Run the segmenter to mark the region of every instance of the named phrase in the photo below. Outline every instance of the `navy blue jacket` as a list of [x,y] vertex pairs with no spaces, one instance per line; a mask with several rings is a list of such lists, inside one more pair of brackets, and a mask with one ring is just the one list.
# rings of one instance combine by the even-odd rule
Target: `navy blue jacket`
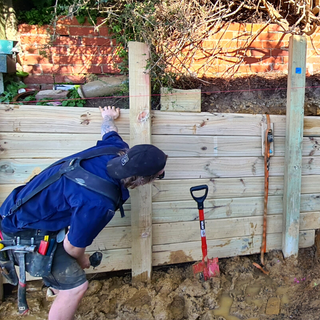
[[[21,206],[13,215],[5,217],[2,221],[2,228],[4,232],[16,232],[25,229],[40,229],[48,231],[58,231],[63,228],[70,226],[69,230],[68,239],[73,246],[83,248],[91,244],[93,240],[108,223],[114,215],[115,208],[113,203],[106,197],[88,189],[62,176],[59,180],[50,185]],[[25,196],[49,177],[58,171],[61,165],[57,165],[43,171],[28,183],[15,189],[7,198],[2,205],[0,209],[0,214],[3,218],[15,203],[17,199],[21,199]],[[106,165],[108,161],[115,157],[114,155],[105,155],[81,161],[82,167],[90,172],[116,184],[121,188],[123,202],[129,198],[129,191],[121,185],[120,181],[112,178],[107,174]],[[94,149],[101,147],[110,146],[126,149],[128,146],[116,132],[112,131],[104,135],[102,140],[98,141]],[[80,152],[67,158],[82,155]]]

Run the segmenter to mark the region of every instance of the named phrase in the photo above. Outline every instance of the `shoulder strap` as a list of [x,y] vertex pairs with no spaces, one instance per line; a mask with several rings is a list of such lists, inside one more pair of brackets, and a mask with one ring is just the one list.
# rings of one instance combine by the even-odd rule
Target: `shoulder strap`
[[11,215],[34,196],[56,181],[63,175],[76,183],[105,196],[114,202],[117,208],[120,208],[121,216],[124,216],[122,205],[121,189],[113,183],[106,180],[82,168],[80,165],[81,160],[90,159],[98,156],[107,155],[116,155],[121,149],[114,147],[107,147],[101,148],[91,149],[81,152],[80,156],[73,158],[68,158],[60,160],[47,167],[47,169],[60,164],[63,164],[57,173],[54,174],[24,197],[22,199],[18,199],[15,204],[3,218]]

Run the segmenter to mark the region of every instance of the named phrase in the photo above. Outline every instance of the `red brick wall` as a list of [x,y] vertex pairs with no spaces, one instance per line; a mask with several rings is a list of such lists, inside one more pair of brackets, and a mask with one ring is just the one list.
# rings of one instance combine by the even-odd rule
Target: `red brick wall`
[[[120,60],[115,53],[116,44],[105,26],[101,27],[96,32],[90,24],[79,25],[75,18],[71,20],[64,20],[58,21],[56,32],[57,36],[52,43],[50,39],[50,31],[47,26],[39,26],[19,25],[21,52],[20,56],[24,71],[30,74],[24,81],[31,87],[42,88],[52,88],[52,84],[65,82],[82,83],[86,82],[91,74],[99,75],[106,74],[117,74],[120,70],[116,67]],[[185,48],[180,58],[191,74],[208,77],[225,76],[232,74],[236,76],[269,72],[287,73],[289,35],[283,35],[277,25],[270,25],[248,46],[248,39],[258,30],[265,26],[259,24],[231,24],[228,28],[222,29],[198,45],[196,51]],[[318,50],[320,43],[320,30],[308,39],[307,64],[307,73],[312,74],[320,71],[320,62]]]
[[108,28],[104,26],[100,27],[98,31],[95,31],[93,26],[88,23],[80,26],[75,17],[73,20],[65,19],[58,22],[56,30],[57,35],[53,41],[50,36],[53,32],[46,26],[34,26],[23,24],[18,26],[20,37],[21,52],[19,55],[24,71],[28,72],[29,76],[25,78],[25,83],[30,87],[41,89],[52,89],[53,83],[64,83],[68,82],[77,83],[84,83],[88,80],[88,76],[94,74],[98,75],[107,74],[118,74],[120,70],[116,66],[120,61],[119,57],[115,54],[116,46],[108,31]]

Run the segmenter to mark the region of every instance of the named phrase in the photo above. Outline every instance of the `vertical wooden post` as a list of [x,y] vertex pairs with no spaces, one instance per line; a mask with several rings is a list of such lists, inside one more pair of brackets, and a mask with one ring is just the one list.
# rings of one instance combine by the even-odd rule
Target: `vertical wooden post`
[[[131,147],[137,144],[151,144],[151,120],[150,116],[151,104],[151,95],[150,78],[147,68],[147,61],[150,55],[148,45],[138,42],[129,42],[129,76],[130,130],[130,143]],[[131,213],[132,243],[132,282],[147,281],[151,279],[152,263],[152,200],[151,185],[149,184],[130,191],[131,197]]]
[[304,106],[306,74],[306,54],[307,42],[304,36],[293,35],[290,39],[289,44],[288,84],[287,89],[286,127],[285,169],[284,173],[283,218],[283,232],[282,249],[284,257],[288,257],[292,255],[298,256],[299,240],[300,197],[301,193],[301,176],[302,154],[303,125],[304,115]]

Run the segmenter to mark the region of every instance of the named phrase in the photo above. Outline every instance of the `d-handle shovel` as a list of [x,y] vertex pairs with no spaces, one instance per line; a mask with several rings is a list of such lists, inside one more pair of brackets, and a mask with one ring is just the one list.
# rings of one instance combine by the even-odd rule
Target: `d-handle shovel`
[[[201,236],[202,252],[202,261],[197,263],[193,265],[193,271],[194,275],[199,273],[203,273],[204,281],[208,280],[210,277],[219,276],[220,272],[218,262],[218,258],[208,259],[207,252],[206,231],[205,231],[204,206],[204,200],[206,199],[208,192],[208,185],[201,185],[199,186],[195,186],[190,188],[190,192],[192,197],[197,203],[199,212],[200,232]],[[194,194],[195,191],[201,191],[204,190],[204,195],[197,197]]]

